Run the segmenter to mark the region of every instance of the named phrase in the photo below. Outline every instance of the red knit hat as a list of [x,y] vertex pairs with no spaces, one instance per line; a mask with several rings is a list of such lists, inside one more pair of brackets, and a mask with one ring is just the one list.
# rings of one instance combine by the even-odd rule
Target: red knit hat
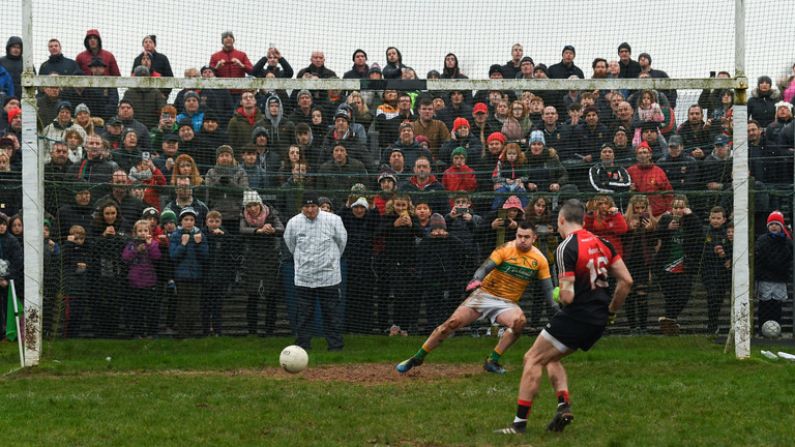
[[487,144],[492,141],[495,140],[499,141],[503,144],[507,143],[506,142],[506,138],[505,135],[501,132],[497,131],[490,134],[487,139]]
[[791,238],[791,235],[788,230],[785,224],[784,214],[777,210],[770,213],[767,219],[767,225],[768,229],[772,223],[776,223],[780,225],[783,231],[787,236],[787,237]]
[[469,122],[466,118],[460,117],[454,120],[453,124],[452,131],[455,132],[461,127],[467,127],[467,128],[471,127]]
[[647,141],[642,141],[635,149],[636,154],[637,152],[640,148],[645,148],[651,152],[651,148],[648,143]]
[[13,120],[15,118],[20,114],[21,114],[21,109],[17,107],[10,109],[7,113],[7,117],[9,125]]

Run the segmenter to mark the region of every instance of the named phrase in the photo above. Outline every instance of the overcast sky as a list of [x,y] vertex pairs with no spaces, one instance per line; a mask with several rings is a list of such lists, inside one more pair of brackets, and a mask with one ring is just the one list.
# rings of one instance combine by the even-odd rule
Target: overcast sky
[[[422,78],[429,69],[441,70],[445,53],[456,52],[463,72],[473,78],[486,78],[489,64],[508,61],[512,43],[522,42],[526,54],[548,65],[559,61],[562,47],[569,43],[577,48],[577,64],[590,76],[590,64],[594,57],[616,58],[617,45],[624,40],[632,44],[633,58],[645,51],[653,57],[653,67],[667,71],[671,77],[701,77],[713,70],[734,70],[733,0],[608,0],[586,1],[545,0],[431,1],[425,0],[249,1],[219,2],[74,0],[70,2],[34,0],[34,54],[36,68],[47,58],[46,43],[51,36],[61,39],[65,54],[73,58],[83,47],[83,38],[88,28],[99,28],[105,47],[115,54],[123,74],[130,72],[133,58],[140,53],[142,36],[152,33],[158,36],[158,50],[168,56],[178,77],[187,67],[201,67],[219,47],[221,31],[232,30],[237,38],[236,46],[247,53],[254,64],[273,42],[297,71],[308,64],[312,49],[325,50],[328,66],[340,75],[350,68],[352,51],[362,47],[372,62],[383,64],[385,47],[393,45],[401,50],[406,64],[414,67]],[[792,1],[747,0],[747,72],[751,80],[762,74],[780,77],[795,61],[791,43],[795,41]],[[20,21],[8,18],[20,17],[21,0],[3,0],[4,36],[21,33]]]

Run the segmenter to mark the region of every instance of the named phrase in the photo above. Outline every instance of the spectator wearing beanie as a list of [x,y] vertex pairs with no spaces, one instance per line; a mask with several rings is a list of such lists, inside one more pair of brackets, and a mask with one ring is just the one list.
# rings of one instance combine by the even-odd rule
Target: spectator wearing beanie
[[447,166],[451,166],[452,162],[452,151],[461,146],[467,151],[467,160],[479,160],[483,150],[483,145],[478,137],[472,131],[469,121],[463,117],[459,117],[454,120],[452,126],[451,139],[444,143],[439,151],[439,162],[443,163]]
[[[451,166],[443,172],[442,183],[446,191],[461,191],[474,192],[477,188],[477,180],[473,169],[466,165],[467,155],[467,150],[463,147],[458,146],[451,154],[452,162]],[[440,212],[443,210],[435,210]]]
[[223,226],[231,232],[235,233],[239,223],[238,217],[240,212],[239,204],[242,199],[244,190],[248,189],[248,178],[244,170],[237,164],[232,147],[228,145],[222,145],[217,148],[215,166],[208,171],[205,177],[207,196],[207,203],[210,209],[215,209],[222,213]]

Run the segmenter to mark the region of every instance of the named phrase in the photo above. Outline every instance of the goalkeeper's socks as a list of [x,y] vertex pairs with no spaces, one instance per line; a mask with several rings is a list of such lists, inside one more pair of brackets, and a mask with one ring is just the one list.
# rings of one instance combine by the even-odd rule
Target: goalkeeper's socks
[[558,404],[565,403],[565,404],[569,404],[569,395],[568,390],[561,390],[556,393],[558,401]]
[[499,362],[502,356],[501,352],[500,354],[496,349],[491,353],[489,358],[494,362]]
[[521,423],[526,423],[529,414],[532,406],[532,401],[527,401],[519,399],[517,401],[517,408],[516,415],[514,420],[514,424]]
[[420,361],[424,361],[424,359],[429,352],[430,351],[426,350],[424,345],[415,353],[414,358]]

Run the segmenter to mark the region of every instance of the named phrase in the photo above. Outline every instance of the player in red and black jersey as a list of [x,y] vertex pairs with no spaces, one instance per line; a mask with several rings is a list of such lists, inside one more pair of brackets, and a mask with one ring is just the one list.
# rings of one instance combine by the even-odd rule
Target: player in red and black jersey
[[[560,286],[559,297],[562,310],[554,316],[526,354],[523,374],[520,383],[516,416],[512,425],[497,432],[507,434],[524,433],[533,398],[537,395],[543,371],[545,367],[558,399],[558,409],[547,429],[551,431],[562,431],[573,419],[569,399],[567,376],[560,360],[578,349],[588,351],[601,336],[607,324],[613,320],[631,288],[633,281],[623,261],[610,243],[583,229],[584,207],[578,200],[569,200],[561,207],[558,217],[558,230],[564,240],[557,249],[557,260]],[[612,300],[608,293],[608,276],[614,277],[617,281]]]

